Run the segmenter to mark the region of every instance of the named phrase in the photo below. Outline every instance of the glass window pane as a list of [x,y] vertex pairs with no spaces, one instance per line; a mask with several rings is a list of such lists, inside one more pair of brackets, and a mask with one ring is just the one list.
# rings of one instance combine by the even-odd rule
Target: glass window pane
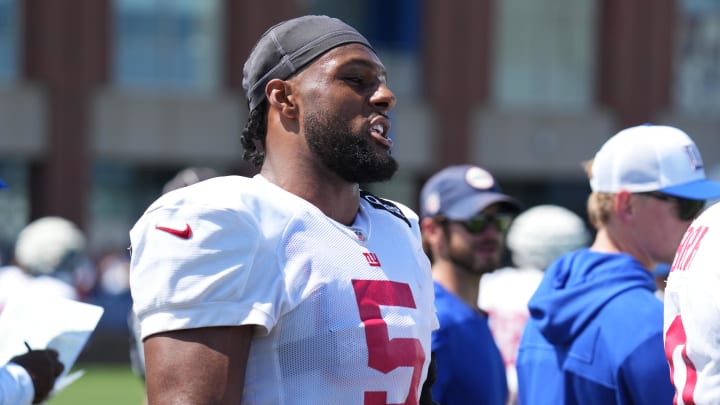
[[529,2],[522,0],[504,0],[496,3],[497,14],[493,48],[495,52],[492,83],[495,103],[501,106],[547,106],[551,108],[586,108],[592,104],[595,48],[595,0],[550,0],[539,2]]
[[113,161],[99,160],[94,163],[92,171],[92,184],[89,202],[89,235],[91,239],[91,247],[97,250],[127,247],[129,242],[127,232],[150,204],[161,195],[162,186],[178,171],[172,169],[150,168]]
[[221,46],[221,37],[222,27],[220,15],[221,0],[115,0],[115,43],[114,67],[115,81],[118,86],[169,89],[209,90],[217,88],[220,82]]
[[701,113],[710,112],[718,112],[720,108],[720,1],[714,0],[683,0],[678,27],[678,46],[675,59],[676,70],[675,85],[675,100],[679,110],[690,111]]
[[12,255],[12,247],[18,234],[28,222],[30,209],[29,192],[27,185],[29,182],[29,163],[22,159],[15,159],[5,157],[0,164],[0,177],[9,187],[0,192],[0,227],[0,265],[4,264],[9,260]]
[[416,97],[421,90],[420,79],[420,29],[422,4],[416,0],[345,0],[340,2],[335,0],[304,0],[304,7],[310,14],[323,14],[341,19],[354,27],[368,39],[376,50],[389,72],[389,85],[395,94],[402,97]]
[[18,66],[19,18],[17,0],[0,0],[0,81],[7,81],[15,79],[18,71]]

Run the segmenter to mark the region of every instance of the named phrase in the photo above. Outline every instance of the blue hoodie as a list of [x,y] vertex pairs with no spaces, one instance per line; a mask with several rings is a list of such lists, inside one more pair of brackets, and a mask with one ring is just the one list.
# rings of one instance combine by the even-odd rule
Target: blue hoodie
[[672,404],[674,392],[663,348],[663,304],[654,294],[656,288],[652,274],[630,255],[593,252],[585,248],[562,256],[548,268],[541,283],[529,303],[531,315],[521,340],[517,362],[520,404],[608,405],[642,404],[655,405]]

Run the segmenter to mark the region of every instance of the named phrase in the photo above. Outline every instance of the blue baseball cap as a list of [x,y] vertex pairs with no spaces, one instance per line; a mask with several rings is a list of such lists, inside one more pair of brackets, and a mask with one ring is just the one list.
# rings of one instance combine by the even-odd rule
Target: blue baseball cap
[[0,189],[4,189],[8,187],[6,183],[1,179],[0,180]]
[[521,211],[522,205],[518,200],[503,193],[495,178],[486,170],[480,167],[471,165],[459,165],[448,167],[435,174],[426,182],[421,191],[420,204],[421,217],[443,215],[452,220],[466,220],[480,212],[489,206],[496,203],[502,203],[505,209],[514,213]]

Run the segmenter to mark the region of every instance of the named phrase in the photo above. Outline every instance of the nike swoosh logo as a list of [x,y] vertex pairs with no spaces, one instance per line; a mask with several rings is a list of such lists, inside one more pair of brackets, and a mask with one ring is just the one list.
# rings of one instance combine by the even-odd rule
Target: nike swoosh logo
[[189,224],[185,224],[185,229],[178,229],[169,227],[165,227],[157,225],[155,228],[161,231],[163,231],[184,239],[189,239],[192,235],[192,231]]

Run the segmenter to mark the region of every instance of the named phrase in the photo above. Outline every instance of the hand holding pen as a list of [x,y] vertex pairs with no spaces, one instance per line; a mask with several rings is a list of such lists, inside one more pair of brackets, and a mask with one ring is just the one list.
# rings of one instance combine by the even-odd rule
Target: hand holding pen
[[34,350],[26,341],[24,343],[29,352],[13,357],[10,361],[23,367],[29,374],[33,382],[35,393],[33,404],[38,404],[45,400],[53,388],[56,379],[64,370],[64,365],[59,359],[59,355],[57,351],[53,349],[48,349]]

